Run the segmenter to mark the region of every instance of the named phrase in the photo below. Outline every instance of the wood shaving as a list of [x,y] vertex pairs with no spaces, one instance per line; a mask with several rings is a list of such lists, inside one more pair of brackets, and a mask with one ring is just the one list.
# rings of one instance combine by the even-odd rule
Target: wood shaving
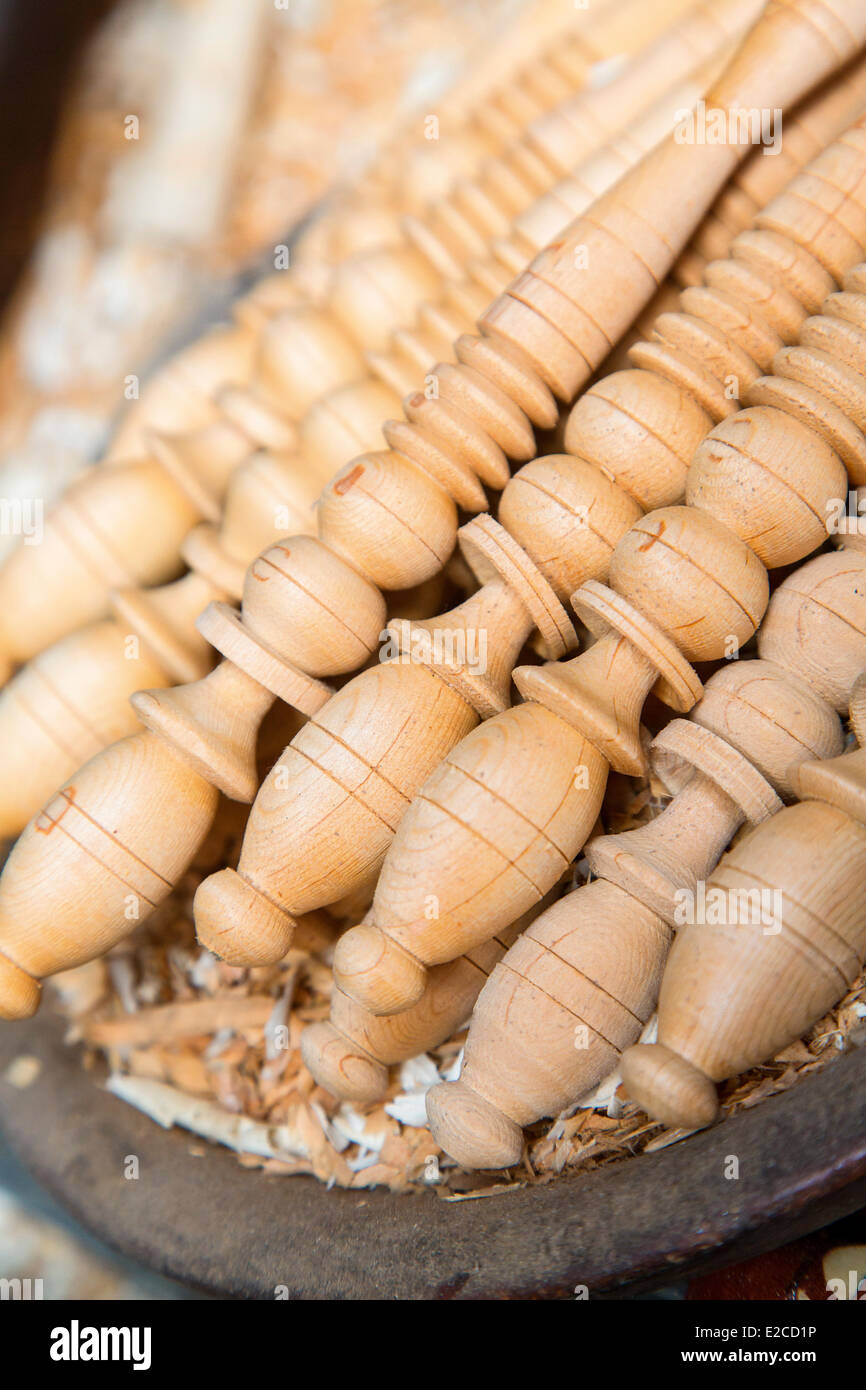
[[42,1065],[39,1059],[33,1056],[21,1054],[10,1063],[3,1074],[3,1080],[17,1089],[25,1089],[34,1083],[41,1073]]
[[217,1033],[223,1029],[264,1028],[275,1009],[268,997],[236,996],[225,999],[205,999],[179,1004],[169,1004],[137,1012],[131,1017],[89,1022],[84,1025],[83,1036],[86,1041],[105,1047],[139,1047],[207,1034]]

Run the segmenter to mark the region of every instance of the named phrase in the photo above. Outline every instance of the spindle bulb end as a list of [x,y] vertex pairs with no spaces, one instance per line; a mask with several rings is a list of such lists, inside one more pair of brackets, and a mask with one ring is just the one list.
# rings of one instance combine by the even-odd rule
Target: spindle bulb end
[[427,1094],[426,1105],[432,1134],[442,1149],[461,1166],[468,1169],[499,1169],[512,1167],[519,1163],[523,1154],[524,1138],[520,1127],[462,1080],[435,1085]]
[[337,945],[334,958],[335,983],[357,1002],[377,1015],[397,1013],[409,1008],[419,1001],[425,990],[427,979],[425,966],[384,932],[374,925],[359,925],[343,935]]
[[0,953],[0,1019],[7,1021],[23,1020],[34,1015],[39,1007],[41,996],[40,982],[29,975],[5,956]]
[[633,1045],[623,1053],[621,1064],[622,1080],[627,1094],[653,1118],[672,1128],[694,1130],[709,1126],[718,1116],[718,1099],[715,1086],[711,1079],[683,1057],[662,1044]]
[[305,1064],[317,1083],[339,1099],[363,1104],[375,1102],[383,1097],[387,1091],[389,1077],[387,1068],[355,1045],[328,1020],[308,1025],[301,1036],[301,1054]]
[[194,900],[194,912],[198,941],[228,964],[243,966],[257,966],[275,964],[285,955],[291,943],[295,926],[295,919],[263,895],[252,884],[233,869],[223,869],[204,880],[197,889]]

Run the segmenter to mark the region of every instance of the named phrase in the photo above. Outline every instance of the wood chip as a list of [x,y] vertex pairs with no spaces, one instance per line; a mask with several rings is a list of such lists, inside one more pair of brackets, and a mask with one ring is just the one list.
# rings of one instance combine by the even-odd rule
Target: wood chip
[[26,1089],[36,1081],[42,1071],[42,1063],[38,1058],[26,1054],[22,1054],[13,1059],[3,1074],[3,1078],[7,1083],[20,1090]]
[[179,1039],[215,1033],[223,1029],[239,1030],[264,1028],[274,1008],[274,1000],[267,997],[238,994],[153,1007],[128,1016],[84,1024],[82,1032],[86,1041],[102,1047],[143,1047]]

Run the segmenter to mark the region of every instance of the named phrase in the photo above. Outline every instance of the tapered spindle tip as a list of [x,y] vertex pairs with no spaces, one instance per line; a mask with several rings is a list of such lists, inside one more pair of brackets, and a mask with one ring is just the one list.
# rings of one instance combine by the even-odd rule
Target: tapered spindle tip
[[352,998],[376,1015],[392,1014],[403,1011],[419,1001],[426,986],[426,971],[424,965],[375,925],[360,925],[345,933],[338,942],[334,958],[334,974],[336,983]]
[[20,1020],[31,1017],[38,1009],[41,996],[41,984],[12,962],[5,955],[0,955],[0,1019],[10,1021]]
[[711,1079],[680,1055],[662,1044],[633,1045],[623,1053],[621,1064],[622,1079],[627,1094],[652,1117],[669,1127],[692,1130],[707,1127],[717,1118],[719,1109],[716,1088]]
[[295,923],[294,919],[258,891],[253,885],[232,869],[224,869],[212,875],[201,883],[195,894],[194,911],[197,936],[200,943],[229,964],[244,966],[272,965],[282,959],[291,944]]
[[357,1047],[329,1021],[310,1024],[301,1035],[301,1051],[304,1062],[318,1084],[340,1099],[360,1103],[371,1103],[382,1098],[388,1089],[388,1068]]
[[523,1152],[524,1140],[521,1128],[462,1080],[436,1085],[428,1091],[426,1099],[427,1114],[433,1136],[442,1149],[461,1166],[468,1169],[498,1169],[511,1167],[519,1163]]

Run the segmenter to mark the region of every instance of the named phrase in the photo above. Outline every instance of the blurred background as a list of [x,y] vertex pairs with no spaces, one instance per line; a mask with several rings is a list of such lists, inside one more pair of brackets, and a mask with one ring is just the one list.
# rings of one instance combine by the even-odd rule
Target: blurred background
[[[0,127],[5,135],[0,232],[0,496],[41,495],[48,504],[82,465],[99,457],[123,402],[123,383],[130,373],[142,373],[190,338],[257,274],[273,267],[274,251],[329,191],[352,185],[371,167],[386,137],[418,136],[418,121],[475,61],[522,0],[114,0],[0,1]],[[551,12],[568,10],[567,0],[552,0]],[[0,557],[12,538],[0,538]]]

